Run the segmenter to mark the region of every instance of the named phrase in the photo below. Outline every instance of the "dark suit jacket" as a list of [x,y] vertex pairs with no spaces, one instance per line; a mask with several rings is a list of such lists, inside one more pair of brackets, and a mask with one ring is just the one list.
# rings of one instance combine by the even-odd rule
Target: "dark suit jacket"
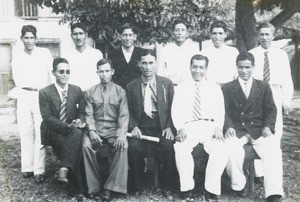
[[134,79],[140,77],[141,73],[140,69],[137,64],[138,64],[139,55],[142,49],[138,47],[134,47],[134,49],[130,60],[128,64],[127,62],[121,48],[119,48],[113,51],[108,54],[108,57],[112,62],[115,69],[115,72],[113,77],[113,81],[124,89],[126,89],[126,85]]
[[274,103],[272,92],[268,84],[258,80],[254,79],[248,100],[247,100],[241,87],[239,83],[238,79],[235,80],[224,85],[222,89],[223,91],[225,103],[225,112],[224,135],[229,127],[235,128],[236,133],[239,138],[245,135],[245,134],[249,134],[255,139],[259,138],[262,134],[262,129],[265,127],[269,127],[274,134],[275,128],[276,116],[277,112],[276,107]]
[[[171,117],[171,107],[173,99],[174,94],[174,90],[173,83],[168,79],[156,75],[157,100],[157,106],[160,124],[161,130],[163,130],[168,127],[174,131],[174,128]],[[135,126],[139,126],[139,123],[144,106],[144,99],[142,91],[142,81],[141,77],[134,80],[127,85],[127,97],[130,116],[129,127],[130,132]]]
[[58,133],[67,135],[71,130],[68,126],[73,120],[79,118],[83,123],[84,121],[85,107],[85,103],[83,93],[79,87],[74,85],[69,84],[68,88],[67,97],[67,115],[66,123],[59,120],[60,107],[61,103],[60,97],[56,88],[54,84],[52,84],[44,88],[39,91],[39,101],[40,109],[43,120],[41,126],[41,137],[43,145],[50,145],[50,136],[54,135]]

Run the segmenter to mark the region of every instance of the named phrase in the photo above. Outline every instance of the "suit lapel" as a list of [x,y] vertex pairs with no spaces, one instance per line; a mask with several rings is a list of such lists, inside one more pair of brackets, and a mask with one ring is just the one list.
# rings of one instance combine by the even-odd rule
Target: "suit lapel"
[[51,96],[50,99],[51,97],[53,104],[54,102],[55,109],[56,109],[59,115],[61,102],[59,94],[54,84],[52,84],[51,87],[51,93],[50,91]]
[[128,64],[126,60],[123,52],[122,47],[119,48],[119,53],[121,61],[121,63]]
[[250,107],[254,101],[255,101],[257,97],[260,93],[261,89],[257,82],[255,81],[257,80],[253,80],[252,86],[250,92],[250,94],[248,98],[246,108]]
[[243,103],[244,106],[247,102],[247,100],[240,84],[238,81],[238,79],[236,79],[233,84],[233,86],[231,90],[232,90],[233,94],[233,96],[235,96],[239,102]]
[[161,109],[162,105],[161,104],[165,102],[166,102],[166,89],[163,84],[163,83],[160,79],[160,78],[156,76],[156,83],[157,99],[157,108],[159,116],[160,118],[161,116],[160,112],[164,111]]
[[139,57],[138,56],[139,51],[138,50],[136,47],[134,47],[130,60],[128,64],[130,63],[134,63],[133,62],[137,60],[135,58]]
[[143,109],[144,97],[142,91],[142,83],[141,76],[137,81],[135,89],[134,88],[135,94],[136,94],[138,99],[137,100],[138,107],[141,109],[142,107]]
[[75,102],[74,98],[75,94],[76,93],[74,88],[70,85],[68,86],[67,99],[67,117],[69,113],[70,115],[70,110],[74,110],[75,103],[73,102]]

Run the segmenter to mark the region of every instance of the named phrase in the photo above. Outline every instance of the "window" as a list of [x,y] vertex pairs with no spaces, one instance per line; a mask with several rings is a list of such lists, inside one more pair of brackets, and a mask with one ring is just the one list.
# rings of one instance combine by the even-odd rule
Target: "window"
[[36,4],[32,4],[28,1],[30,0],[15,0],[15,8],[16,16],[22,17],[25,18],[37,18],[38,16],[38,6]]

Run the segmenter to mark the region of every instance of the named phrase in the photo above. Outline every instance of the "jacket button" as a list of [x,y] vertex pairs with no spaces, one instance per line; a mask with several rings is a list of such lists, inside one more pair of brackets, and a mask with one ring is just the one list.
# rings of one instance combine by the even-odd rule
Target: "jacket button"
[[244,113],[245,112],[240,113],[243,115]]
[[245,124],[246,123],[242,123],[243,127]]

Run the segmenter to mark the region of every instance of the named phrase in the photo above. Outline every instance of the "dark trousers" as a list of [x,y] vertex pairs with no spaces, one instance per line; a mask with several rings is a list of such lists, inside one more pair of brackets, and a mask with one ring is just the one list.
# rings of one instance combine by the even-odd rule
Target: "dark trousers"
[[74,195],[78,193],[84,193],[86,188],[85,187],[84,167],[83,164],[82,144],[83,132],[80,130],[74,128],[68,136],[61,134],[57,134],[49,139],[54,152],[61,162],[61,167],[65,167],[68,168],[68,179],[69,181],[67,189],[68,189],[70,195]]

